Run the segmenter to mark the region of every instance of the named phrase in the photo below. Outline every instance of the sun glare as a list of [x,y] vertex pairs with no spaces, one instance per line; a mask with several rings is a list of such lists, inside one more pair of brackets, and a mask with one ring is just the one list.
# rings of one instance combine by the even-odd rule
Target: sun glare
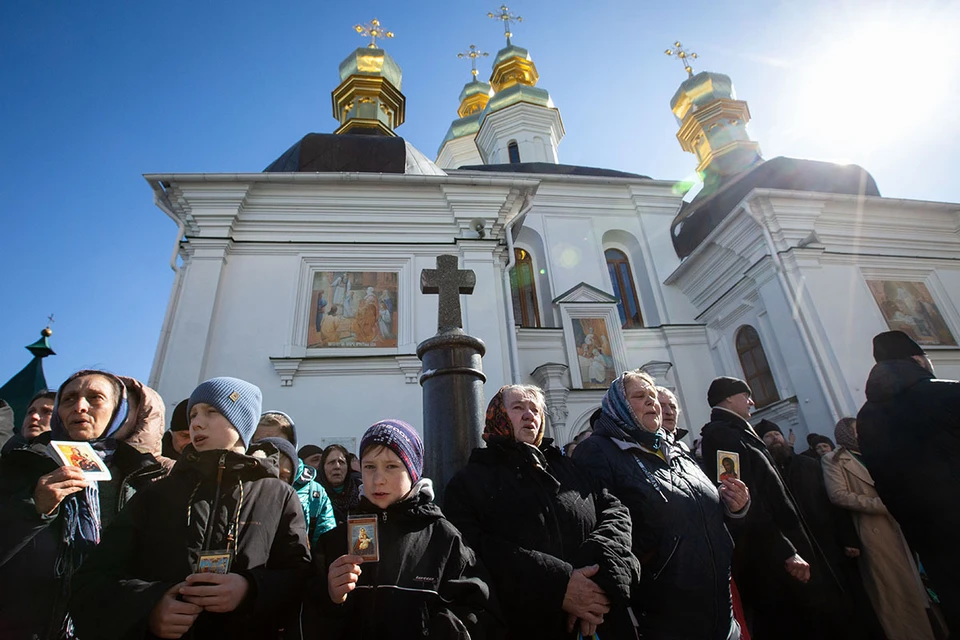
[[928,14],[922,19],[908,15],[897,17],[888,15],[876,20],[866,16],[841,37],[834,37],[807,61],[798,84],[797,123],[804,123],[799,130],[821,138],[825,146],[838,156],[858,155],[885,147],[896,140],[940,127],[956,115],[943,112],[949,93],[956,90],[950,70],[955,64],[955,36],[958,25],[955,17],[945,16],[938,20]]

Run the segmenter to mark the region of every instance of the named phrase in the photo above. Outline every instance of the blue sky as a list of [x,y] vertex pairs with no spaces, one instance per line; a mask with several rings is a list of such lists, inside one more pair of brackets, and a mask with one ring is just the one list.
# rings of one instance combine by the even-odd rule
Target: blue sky
[[[5,242],[0,257],[0,384],[25,365],[30,355],[21,348],[36,339],[48,313],[56,314],[52,342],[59,355],[45,361],[49,383],[56,384],[79,367],[102,367],[147,380],[174,275],[168,264],[177,228],[154,205],[143,172],[258,172],[307,132],[332,132],[330,93],[338,83],[337,64],[364,41],[351,28],[376,16],[397,36],[385,46],[403,69],[408,121],[397,132],[432,158],[456,112],[458,91],[470,79],[469,64],[455,57],[473,43],[492,55],[480,64],[482,78],[489,75],[489,60],[504,43],[501,24],[485,17],[495,2],[369,2],[173,0],[164,3],[7,0],[0,7],[0,137],[0,214]],[[902,2],[830,0],[692,0],[684,3],[608,0],[514,0],[509,7],[525,19],[514,28],[514,44],[528,48],[566,126],[560,162],[620,169],[664,179],[689,179],[697,163],[680,149],[668,101],[685,75],[679,63],[662,53],[677,38],[701,56],[694,69],[728,73],[752,114],[751,132],[768,158],[780,155],[859,163],[872,172],[884,196],[960,202],[960,182],[955,179],[960,133],[960,61],[953,41],[960,30],[960,9],[950,0]]]

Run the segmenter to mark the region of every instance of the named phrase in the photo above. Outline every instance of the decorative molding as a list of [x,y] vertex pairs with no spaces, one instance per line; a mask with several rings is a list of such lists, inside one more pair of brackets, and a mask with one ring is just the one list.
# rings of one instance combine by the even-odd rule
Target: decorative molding
[[416,384],[419,380],[421,363],[414,353],[389,356],[344,357],[316,357],[308,356],[299,358],[283,357],[270,357],[270,361],[281,380],[281,386],[286,387],[292,386],[296,377],[329,377],[353,375],[362,376],[388,375],[402,373],[407,384]]
[[280,378],[282,387],[288,387],[293,386],[293,382],[303,358],[277,358],[271,357],[270,359],[277,373]]
[[422,363],[418,357],[414,355],[396,356],[396,362],[403,373],[407,384],[418,384],[419,378],[422,368]]
[[782,428],[792,428],[800,426],[800,411],[797,397],[792,397],[778,401],[759,410],[755,410],[751,415],[750,423],[754,425],[765,419],[775,423]]
[[616,297],[598,288],[583,282],[582,282],[556,297],[552,302],[557,305],[568,304],[578,304],[587,303],[591,304],[602,303],[611,303],[616,304],[618,301]]
[[649,374],[657,381],[659,385],[667,388],[673,390],[675,387],[665,382],[669,371],[672,367],[674,363],[663,361],[650,361],[638,367],[643,371]]
[[569,412],[566,401],[570,392],[569,369],[565,364],[549,362],[538,367],[532,372],[531,376],[544,393],[546,401],[546,409],[549,420],[549,425],[552,435],[555,439],[560,440],[565,428],[566,422]]

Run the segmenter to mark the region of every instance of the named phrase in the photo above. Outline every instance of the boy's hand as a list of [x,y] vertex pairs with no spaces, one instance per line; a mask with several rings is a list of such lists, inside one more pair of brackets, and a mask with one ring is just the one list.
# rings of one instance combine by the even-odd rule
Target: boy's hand
[[355,588],[361,573],[360,565],[363,561],[362,556],[352,555],[343,555],[336,559],[331,565],[328,572],[328,593],[332,601],[337,604],[343,603],[346,599],[348,594]]
[[195,573],[187,576],[185,586],[181,587],[179,592],[185,601],[200,607],[204,610],[216,613],[225,613],[233,611],[241,604],[249,590],[249,581],[244,577],[235,573],[222,574],[206,573],[199,574]]
[[86,488],[89,484],[81,470],[76,467],[68,467],[64,466],[39,478],[33,494],[35,507],[39,515],[47,515],[53,512],[66,497]]
[[177,639],[184,635],[190,628],[202,610],[199,606],[186,602],[177,601],[177,597],[181,588],[187,583],[181,582],[170,588],[152,610],[149,617],[149,628],[152,634],[162,639]]

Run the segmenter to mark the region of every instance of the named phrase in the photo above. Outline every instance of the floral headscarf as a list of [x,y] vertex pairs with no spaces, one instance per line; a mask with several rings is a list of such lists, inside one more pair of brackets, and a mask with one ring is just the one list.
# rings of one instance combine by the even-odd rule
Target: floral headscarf
[[594,433],[646,446],[656,451],[660,449],[666,440],[666,433],[662,427],[656,432],[651,432],[643,428],[639,419],[636,415],[627,398],[624,377],[622,373],[610,386],[602,401],[601,409],[602,413],[595,426]]
[[[517,390],[516,388],[510,389],[505,386],[500,389],[491,400],[486,410],[485,425],[482,436],[483,440],[488,443],[490,436],[506,437],[512,440],[515,439],[513,426],[508,415],[504,401],[504,390]],[[544,435],[544,413],[541,407],[541,425],[534,444],[535,448],[541,445]]]

